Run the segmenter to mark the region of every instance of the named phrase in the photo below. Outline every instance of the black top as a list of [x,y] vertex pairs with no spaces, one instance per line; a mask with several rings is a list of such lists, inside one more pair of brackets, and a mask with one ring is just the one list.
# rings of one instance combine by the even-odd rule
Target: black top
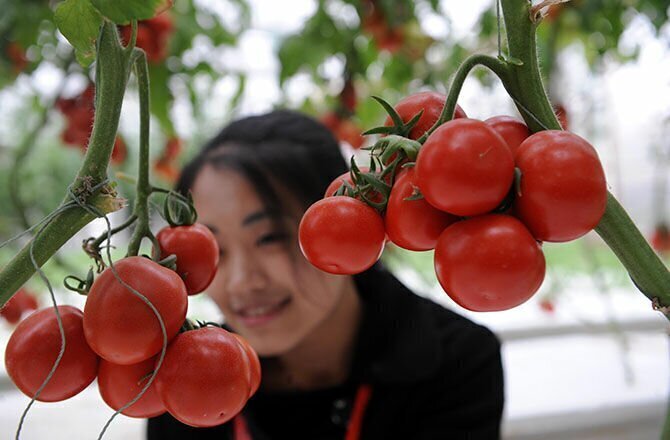
[[[354,278],[363,303],[363,318],[354,355],[351,375],[347,383],[337,387],[307,392],[265,392],[261,389],[249,401],[243,412],[254,440],[310,439],[339,440],[344,438],[349,415],[358,384],[366,383],[372,386],[372,396],[365,412],[360,439],[451,439],[499,439],[503,404],[503,380],[499,341],[489,330],[431,301],[414,294],[383,268],[378,265]],[[214,428],[191,428],[166,415],[148,420],[148,440],[195,439],[231,439],[230,422]]]

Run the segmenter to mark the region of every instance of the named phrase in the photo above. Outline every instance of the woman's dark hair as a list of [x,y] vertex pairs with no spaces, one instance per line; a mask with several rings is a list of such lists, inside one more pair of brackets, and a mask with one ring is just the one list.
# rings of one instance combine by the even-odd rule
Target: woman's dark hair
[[198,155],[185,166],[175,188],[181,193],[186,195],[192,188],[197,176],[205,165],[210,165],[217,169],[232,169],[241,173],[252,184],[269,211],[276,214],[285,213],[285,207],[276,190],[277,183],[290,192],[305,208],[322,198],[327,186],[337,177],[348,170],[336,140],[327,128],[316,120],[297,112],[286,110],[277,110],[265,114],[248,117],[232,122],[206,144]]

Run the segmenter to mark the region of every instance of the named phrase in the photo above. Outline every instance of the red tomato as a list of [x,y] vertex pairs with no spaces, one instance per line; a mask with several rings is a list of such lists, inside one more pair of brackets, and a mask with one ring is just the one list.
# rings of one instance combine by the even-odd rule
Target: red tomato
[[[54,308],[45,308],[30,315],[17,326],[8,341],[5,353],[5,366],[8,374],[16,386],[26,395],[33,397],[50,372],[61,349],[61,337]],[[86,342],[82,326],[82,312],[75,307],[64,305],[58,307],[65,333],[66,343],[65,351],[60,363],[50,381],[36,399],[45,402],[52,402],[65,400],[77,394],[87,387],[96,377],[99,359]]]
[[170,414],[183,423],[196,427],[209,427],[222,424],[234,417],[245,406],[250,390],[250,369],[248,360],[243,348],[231,334],[223,329],[214,326],[180,333],[170,345],[163,363],[156,377],[156,385],[159,395]]
[[310,263],[323,271],[335,274],[354,274],[362,272],[372,266],[379,258],[383,250],[385,239],[384,221],[377,211],[361,201],[345,196],[336,196],[320,200],[310,206],[303,216],[299,228],[299,241],[302,252]]
[[430,135],[420,150],[416,164],[416,182],[425,198],[434,207],[458,216],[470,216],[486,213],[496,208],[507,195],[514,178],[514,164],[513,157],[504,139],[488,125],[481,121],[470,119],[457,119],[448,122],[437,129]]
[[160,230],[156,237],[160,245],[162,259],[173,254],[177,256],[177,271],[184,281],[189,295],[200,293],[208,287],[216,274],[219,260],[219,249],[216,239],[211,231],[204,225],[196,223],[189,226],[167,227]]
[[[152,18],[138,22],[136,46],[142,49],[146,52],[148,62],[154,64],[164,61],[168,54],[168,46],[169,40],[173,32],[173,24],[172,19],[168,13],[162,13]],[[120,32],[121,37],[125,44],[129,42],[132,30],[130,25],[121,27]]]
[[545,260],[540,246],[522,223],[514,217],[497,214],[491,214],[463,220],[448,227],[441,235],[436,246],[434,259],[436,273],[441,286],[450,297],[461,306],[471,311],[496,311],[505,310],[519,305],[531,297],[541,285],[545,274]]
[[663,253],[670,252],[670,231],[668,227],[665,223],[660,223],[656,225],[650,241],[652,248],[658,252]]
[[[101,359],[98,374],[98,384],[101,397],[112,409],[117,410],[133,400],[142,390],[149,379],[149,375],[153,372],[158,357],[154,357],[136,364],[128,365],[118,365]],[[127,416],[138,418],[146,418],[158,416],[166,412],[165,406],[158,395],[154,381],[140,399],[121,413]]]
[[[149,307],[116,279],[109,267],[95,281],[87,297],[84,313],[84,328],[86,339],[93,350],[104,359],[117,364],[126,365],[138,363],[152,357],[161,351],[163,343],[161,328],[156,316]],[[153,304],[163,319],[169,341],[180,329],[185,319],[187,308],[187,294],[185,285],[177,273],[144,257],[133,256],[122,259],[115,263],[116,272],[123,281],[142,294]]]
[[385,224],[387,233],[391,241],[402,248],[415,251],[426,251],[434,248],[440,235],[446,227],[458,220],[458,217],[436,209],[423,199],[413,200],[404,200],[415,194],[416,189],[415,180],[415,173],[413,168],[409,168],[402,171],[397,178],[390,195],[385,214]]
[[[424,112],[409,134],[409,138],[414,140],[418,139],[438,121],[446,100],[446,96],[435,92],[419,92],[406,97],[399,101],[394,108],[406,124],[422,110]],[[457,105],[454,114],[454,119],[467,117],[461,107]],[[385,126],[392,126],[393,122],[389,115],[385,122]]]
[[531,135],[531,134],[527,126],[522,121],[510,116],[495,116],[484,121],[503,137],[512,152],[513,156],[515,155],[520,144]]
[[569,128],[569,119],[567,111],[563,105],[559,104],[560,105],[555,106],[554,110],[557,118],[563,130],[568,130]]
[[247,356],[250,368],[250,385],[249,398],[255,394],[259,387],[261,382],[261,364],[258,355],[248,342],[248,341],[238,334],[231,333],[237,340]]
[[39,307],[35,297],[24,289],[21,289],[11,297],[0,309],[0,315],[11,324],[15,324],[19,322],[24,313],[30,310],[35,310]]
[[542,311],[549,314],[553,314],[555,311],[555,307],[554,302],[548,299],[544,299],[539,302],[539,306]]
[[116,138],[111,156],[111,160],[112,164],[120,164],[124,162],[127,155],[127,148],[124,142],[121,137],[117,136]]
[[11,61],[14,73],[17,74],[23,71],[27,67],[29,62],[26,56],[26,52],[21,46],[21,45],[15,42],[9,42],[5,48],[5,51],[8,58]]
[[581,237],[597,225],[605,211],[607,198],[605,175],[596,151],[587,141],[570,132],[555,130],[548,130],[532,134],[519,148],[516,158],[516,165],[521,171],[520,190],[516,197],[514,204],[515,213],[526,225],[538,240],[553,242],[565,242]]

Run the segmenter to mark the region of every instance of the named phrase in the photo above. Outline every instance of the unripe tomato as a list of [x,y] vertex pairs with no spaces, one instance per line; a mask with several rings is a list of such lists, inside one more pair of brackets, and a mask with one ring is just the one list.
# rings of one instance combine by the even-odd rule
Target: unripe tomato
[[454,119],[437,128],[428,138],[420,150],[416,164],[416,182],[428,203],[441,210],[460,216],[470,216],[482,214],[493,210],[501,203],[508,193],[514,178],[514,163],[512,153],[503,138],[488,125],[481,121],[470,119]]
[[[87,297],[83,322],[86,339],[91,347],[100,357],[116,364],[125,365],[138,363],[152,357],[161,351],[163,344],[163,337],[158,319],[149,306],[118,281],[111,269],[107,268],[98,277],[93,284]],[[185,320],[187,308],[187,294],[185,285],[177,273],[154,262],[148,258],[133,256],[117,261],[114,266],[119,277],[127,284],[145,296],[156,307],[164,322],[168,341],[176,335]]]
[[390,194],[385,214],[385,225],[387,234],[393,243],[405,249],[416,251],[426,251],[434,248],[440,235],[446,227],[458,220],[458,217],[436,209],[423,199],[413,200],[405,200],[413,195],[418,188],[415,183],[415,168],[409,168],[402,171],[398,176]]
[[531,135],[530,131],[523,121],[522,121],[510,116],[496,116],[483,121],[492,127],[497,133],[501,135],[506,142],[514,157],[520,145],[523,141]]
[[303,254],[311,264],[324,271],[335,274],[354,274],[362,272],[372,266],[379,258],[383,250],[386,237],[383,219],[376,210],[363,202],[347,196],[334,196],[315,202],[304,214],[299,226],[299,242]]
[[538,240],[553,242],[565,242],[581,237],[597,225],[605,211],[607,199],[607,189],[604,171],[595,150],[587,141],[568,131],[548,130],[535,133],[520,145],[516,158],[516,165],[521,171],[520,189],[514,203],[515,214],[522,220]]
[[[62,345],[56,314],[53,308],[45,308],[30,315],[17,326],[9,339],[5,353],[5,366],[9,376],[17,387],[29,397],[33,397],[52,369]],[[98,369],[98,357],[87,344],[82,327],[82,312],[75,307],[64,305],[58,307],[64,330],[66,342],[64,354],[53,376],[37,398],[38,401],[53,402],[65,400],[81,392],[95,379]]]
[[210,229],[199,223],[187,226],[164,227],[156,236],[160,246],[162,259],[173,254],[177,256],[177,272],[183,280],[189,295],[200,293],[207,288],[216,275],[219,259],[219,249],[216,239]]
[[[406,124],[421,111],[423,110],[423,114],[410,132],[409,138],[414,140],[418,139],[438,121],[446,100],[446,96],[440,93],[427,91],[413,94],[401,99],[394,108]],[[461,107],[457,105],[454,114],[453,119],[462,118],[466,118],[467,116]],[[385,122],[385,126],[392,126],[393,122],[389,115]]]
[[234,417],[245,406],[250,390],[250,370],[247,354],[232,334],[223,329],[215,327],[206,327],[179,334],[169,346],[163,363],[156,377],[156,385],[159,395],[170,414],[183,423],[196,427],[209,427],[222,424]]
[[[106,404],[116,411],[131,401],[142,391],[155,367],[157,356],[136,364],[128,365],[117,365],[103,359],[100,363],[97,380],[100,394]],[[146,418],[158,416],[166,412],[166,408],[157,393],[154,381],[138,401],[121,412],[125,415],[137,418]]]
[[450,297],[461,306],[471,311],[501,311],[517,306],[529,299],[540,287],[545,275],[545,259],[540,246],[522,223],[514,217],[497,214],[490,214],[460,221],[448,227],[439,238],[435,251],[434,260],[436,273],[441,286]]

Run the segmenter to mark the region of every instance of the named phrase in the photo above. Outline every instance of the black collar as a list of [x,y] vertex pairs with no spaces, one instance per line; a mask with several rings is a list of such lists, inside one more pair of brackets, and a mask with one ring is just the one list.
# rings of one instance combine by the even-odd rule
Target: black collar
[[359,380],[375,384],[398,384],[415,382],[435,374],[444,355],[433,307],[439,307],[425,299],[418,297],[379,264],[367,271],[354,277],[355,282],[363,302],[364,311],[353,362],[353,375]]

